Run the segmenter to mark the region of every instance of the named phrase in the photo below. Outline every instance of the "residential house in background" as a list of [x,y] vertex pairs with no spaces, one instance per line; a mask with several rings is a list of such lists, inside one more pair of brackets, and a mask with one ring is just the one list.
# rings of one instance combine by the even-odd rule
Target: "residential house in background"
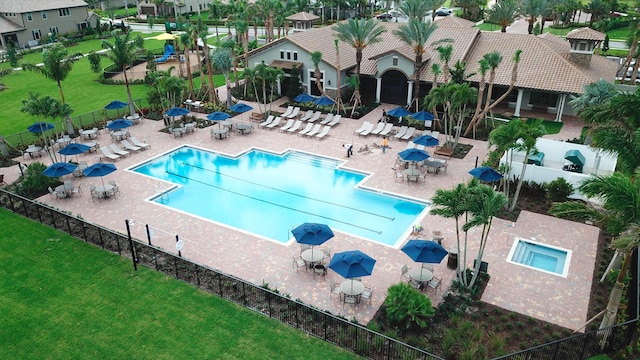
[[9,41],[13,41],[16,46],[20,48],[37,45],[50,34],[55,35],[77,32],[87,27],[89,23],[94,26],[94,14],[89,12],[87,3],[82,0],[0,0],[0,44],[4,49]]

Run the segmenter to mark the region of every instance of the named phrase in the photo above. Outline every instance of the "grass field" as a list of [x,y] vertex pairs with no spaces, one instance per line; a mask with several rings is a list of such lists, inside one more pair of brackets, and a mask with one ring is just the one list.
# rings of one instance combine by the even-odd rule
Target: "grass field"
[[0,225],[4,232],[0,244],[0,312],[3,316],[0,331],[0,359],[99,359],[138,358],[171,359],[175,358],[246,359],[355,359],[357,356],[258,314],[242,308],[176,280],[142,267],[135,273],[130,261],[65,235],[57,231],[0,209]]

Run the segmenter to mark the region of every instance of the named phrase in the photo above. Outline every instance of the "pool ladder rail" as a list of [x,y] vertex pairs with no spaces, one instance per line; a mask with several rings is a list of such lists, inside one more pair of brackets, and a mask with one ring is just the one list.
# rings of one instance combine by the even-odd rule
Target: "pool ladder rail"
[[156,199],[160,199],[162,203],[166,203],[170,200],[169,199],[168,193],[173,189],[173,187],[161,182],[157,183],[154,183],[154,191],[155,193],[159,193],[160,194],[154,198]]

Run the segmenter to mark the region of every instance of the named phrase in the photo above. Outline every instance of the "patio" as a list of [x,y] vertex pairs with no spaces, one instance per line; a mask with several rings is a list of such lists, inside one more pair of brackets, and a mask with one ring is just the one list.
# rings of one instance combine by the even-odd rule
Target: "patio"
[[[184,243],[182,256],[258,284],[268,283],[270,287],[322,309],[367,323],[382,303],[388,287],[400,281],[401,268],[405,263],[411,268],[419,268],[420,264],[414,262],[398,249],[407,241],[402,241],[392,248],[338,232],[326,245],[331,247],[333,253],[350,250],[360,250],[377,260],[372,276],[363,277],[363,284],[374,286],[373,298],[356,305],[345,304],[330,295],[330,282],[342,283],[345,279],[330,270],[326,276],[314,276],[313,270],[296,272],[291,258],[300,255],[300,246],[294,241],[284,245],[144,201],[167,187],[159,181],[130,172],[127,168],[182,145],[187,144],[234,155],[255,146],[277,152],[295,149],[346,160],[344,166],[373,173],[363,186],[425,200],[431,198],[437,188],[449,188],[472,177],[467,172],[486,158],[487,146],[485,142],[464,139],[463,143],[471,143],[473,147],[465,159],[450,159],[446,173],[429,173],[424,182],[412,183],[396,181],[393,169],[399,151],[406,149],[407,141],[390,140],[386,154],[372,145],[381,145],[381,138],[375,136],[359,137],[353,133],[364,121],[377,122],[387,105],[383,105],[360,120],[343,119],[322,141],[258,128],[248,136],[232,135],[223,142],[212,139],[208,128],[198,129],[188,137],[175,137],[159,131],[163,126],[161,121],[145,121],[129,128],[132,135],[150,144],[152,148],[115,161],[118,170],[104,179],[117,181],[120,192],[117,198],[93,203],[87,191],[82,196],[58,203],[47,195],[38,200],[80,216],[88,220],[125,233],[125,219],[133,219],[132,236],[146,242],[145,223],[153,230],[152,243],[175,253],[176,234]],[[547,292],[527,293],[528,309],[508,306],[522,302],[502,295],[519,294],[500,279],[500,273],[509,274],[508,265],[491,244],[503,246],[505,241],[504,228],[511,234],[526,237],[533,233],[540,239],[547,239],[564,244],[565,239],[597,240],[597,232],[592,228],[579,236],[559,229],[576,229],[575,225],[542,226],[538,217],[522,216],[513,228],[508,228],[509,223],[495,218],[486,258],[492,278],[485,294],[486,301],[571,328],[577,328],[586,318],[586,304],[588,300],[588,285],[584,286],[585,291],[567,292],[572,305],[567,307],[567,298],[549,298]],[[428,215],[420,222],[424,230],[418,237],[410,236],[411,228],[406,231],[406,238],[430,239],[433,231],[441,231],[445,249],[455,247],[455,232],[452,221]],[[446,259],[434,267],[434,275],[442,279],[442,289],[448,287],[456,272],[447,268]],[[591,279],[593,260],[590,266],[571,266],[570,274],[586,279]],[[98,184],[99,180],[83,177],[73,182],[87,190],[90,184]],[[557,295],[565,293],[564,284],[549,284],[544,288]],[[436,306],[440,301],[445,291],[427,291]],[[17,167],[9,168],[5,181],[13,181],[19,174]],[[97,162],[96,154],[79,155],[79,161]],[[353,144],[354,155],[348,159],[342,144]],[[108,135],[102,134],[97,140],[103,146],[112,143]],[[546,281],[538,273],[525,274],[529,280]],[[237,115],[233,120],[248,122],[249,114]],[[273,110],[285,111],[277,105],[285,100],[281,99],[272,105]],[[470,239],[478,239],[478,230],[470,232]],[[18,161],[48,161],[44,159],[18,159]],[[584,262],[588,263],[590,250],[586,250]],[[249,103],[256,110],[260,109],[256,103]],[[475,256],[467,259],[471,266]],[[204,119],[205,114],[194,114]],[[370,150],[360,151],[366,145]],[[565,133],[563,138],[574,137]]]

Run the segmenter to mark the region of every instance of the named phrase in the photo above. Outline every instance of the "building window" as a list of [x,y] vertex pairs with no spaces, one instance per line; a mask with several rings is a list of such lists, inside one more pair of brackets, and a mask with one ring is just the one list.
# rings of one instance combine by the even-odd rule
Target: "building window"
[[293,54],[293,60],[296,61],[298,60],[298,54],[299,53],[295,52]]
[[65,17],[70,16],[70,9],[68,8],[60,8],[62,9],[58,9],[60,18],[61,17]]
[[33,17],[32,13],[26,13],[27,22],[28,21],[30,22],[33,21]]
[[287,60],[291,60],[291,51],[287,51]]
[[56,35],[60,32],[59,31],[57,27],[58,26],[51,26],[49,30],[51,34]]
[[41,38],[41,31],[39,29],[36,29],[32,30],[32,35],[34,40],[40,40]]
[[280,59],[284,59],[285,57],[284,52],[285,54],[284,50],[280,50]]
[[392,59],[392,65],[394,66],[398,66],[398,57],[396,56],[395,55]]
[[46,20],[47,18],[47,11],[41,11],[41,16],[43,20]]
[[579,45],[579,49],[577,49],[581,51],[585,51],[587,50],[587,46],[586,42],[580,42]]

